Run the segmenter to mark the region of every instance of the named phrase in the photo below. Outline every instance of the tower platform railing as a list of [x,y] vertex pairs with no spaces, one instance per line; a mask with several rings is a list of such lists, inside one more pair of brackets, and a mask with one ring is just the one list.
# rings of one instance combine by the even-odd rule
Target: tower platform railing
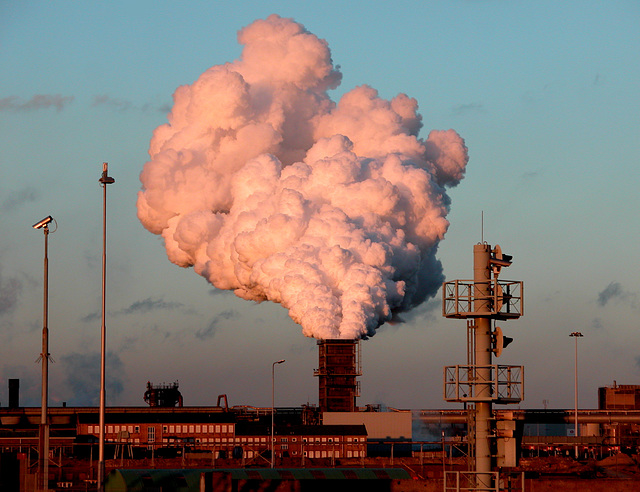
[[444,400],[451,402],[491,402],[499,404],[509,404],[518,403],[524,399],[524,366],[502,365],[466,365],[444,366]]

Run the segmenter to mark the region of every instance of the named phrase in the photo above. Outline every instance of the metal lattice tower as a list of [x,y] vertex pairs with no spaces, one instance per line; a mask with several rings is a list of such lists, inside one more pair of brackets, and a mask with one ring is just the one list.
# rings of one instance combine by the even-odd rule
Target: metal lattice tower
[[493,471],[496,465],[496,441],[504,431],[494,424],[491,405],[518,403],[523,400],[523,366],[496,365],[492,363],[492,355],[500,356],[502,349],[512,340],[503,336],[501,328],[493,325],[496,320],[518,319],[523,313],[523,283],[519,281],[498,280],[500,269],[510,265],[512,256],[502,254],[501,248],[497,245],[493,249],[486,242],[474,245],[474,280],[456,280],[443,283],[443,317],[467,320],[467,365],[445,366],[444,371],[444,397],[446,401],[469,403],[473,404],[474,423],[470,438],[475,448],[469,453],[475,456],[475,490],[495,490],[495,475]]

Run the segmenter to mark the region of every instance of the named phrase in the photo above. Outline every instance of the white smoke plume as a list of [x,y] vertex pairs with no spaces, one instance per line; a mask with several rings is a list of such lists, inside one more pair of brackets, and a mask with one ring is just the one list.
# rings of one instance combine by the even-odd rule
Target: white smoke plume
[[405,311],[435,295],[443,279],[441,264],[434,254],[448,227],[449,198],[444,187],[457,185],[463,177],[468,158],[463,139],[453,130],[431,132],[425,141],[417,136],[422,124],[415,100],[403,94],[384,101],[371,86],[356,87],[334,104],[326,92],[339,86],[341,74],[333,65],[328,44],[292,20],[273,15],[239,31],[238,40],[244,46],[240,60],[210,68],[192,84],[178,87],[167,123],[155,129],[149,148],[150,157],[141,174],[142,189],[138,197],[138,217],[146,229],[163,237],[169,259],[178,266],[192,267],[218,289],[231,289],[241,298],[256,301],[268,300],[282,304],[307,336],[320,339],[367,338],[396,312]]

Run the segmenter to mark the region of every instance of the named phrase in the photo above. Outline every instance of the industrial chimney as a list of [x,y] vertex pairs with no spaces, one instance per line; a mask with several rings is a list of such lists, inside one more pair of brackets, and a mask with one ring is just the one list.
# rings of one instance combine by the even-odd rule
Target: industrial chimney
[[360,396],[359,391],[359,382],[355,379],[362,374],[360,360],[360,341],[344,339],[318,340],[319,356],[319,367],[314,373],[319,379],[319,408],[321,412],[356,412],[356,397]]
[[19,408],[20,404],[19,401],[19,387],[20,379],[8,379],[9,401],[9,408],[14,409]]

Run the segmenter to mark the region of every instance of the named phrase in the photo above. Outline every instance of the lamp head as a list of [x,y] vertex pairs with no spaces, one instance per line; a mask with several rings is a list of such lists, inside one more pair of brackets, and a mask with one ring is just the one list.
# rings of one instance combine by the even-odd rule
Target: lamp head
[[115,179],[109,176],[108,175],[108,163],[104,162],[103,165],[103,171],[100,179],[99,180],[100,183],[104,185],[111,184],[115,183]]
[[53,221],[53,217],[49,215],[33,225],[32,227],[35,229],[40,229],[47,226],[49,223]]

